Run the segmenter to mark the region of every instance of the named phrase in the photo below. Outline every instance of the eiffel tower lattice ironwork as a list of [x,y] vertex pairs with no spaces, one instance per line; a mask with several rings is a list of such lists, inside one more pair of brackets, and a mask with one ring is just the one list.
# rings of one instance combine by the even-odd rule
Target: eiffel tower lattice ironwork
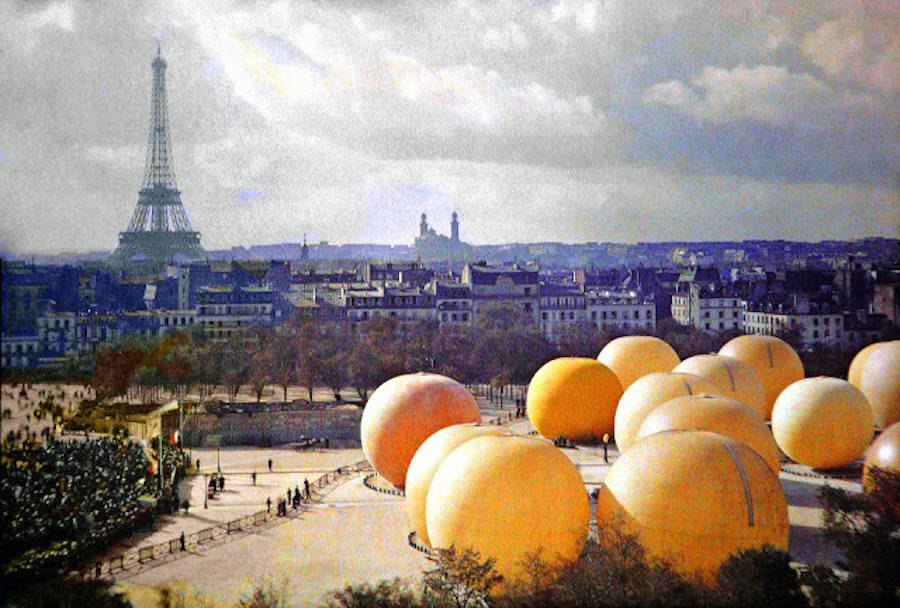
[[138,263],[160,267],[171,262],[176,255],[189,259],[202,259],[207,256],[200,244],[200,234],[193,229],[181,199],[181,194],[176,183],[169,136],[165,73],[167,65],[158,46],[156,57],[152,61],[153,77],[146,165],[137,204],[126,231],[119,234],[119,245],[110,257],[110,261],[116,263]]

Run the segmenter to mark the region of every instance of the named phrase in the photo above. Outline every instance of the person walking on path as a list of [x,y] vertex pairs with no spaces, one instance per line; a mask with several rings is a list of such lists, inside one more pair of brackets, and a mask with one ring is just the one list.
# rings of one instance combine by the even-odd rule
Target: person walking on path
[[305,498],[307,501],[310,500],[310,485],[307,477],[304,480],[304,488]]
[[199,472],[200,468],[200,461],[199,457],[196,461],[196,468]]
[[268,461],[268,468],[269,472],[272,472],[273,468],[273,460],[270,458]]
[[271,505],[271,497],[267,497],[266,504],[266,512],[269,513],[270,513]]
[[186,549],[185,545],[186,541],[184,532],[182,531],[179,539],[180,543],[180,549],[183,553]]
[[254,470],[252,473],[252,483],[254,486],[256,485],[257,475],[256,471]]

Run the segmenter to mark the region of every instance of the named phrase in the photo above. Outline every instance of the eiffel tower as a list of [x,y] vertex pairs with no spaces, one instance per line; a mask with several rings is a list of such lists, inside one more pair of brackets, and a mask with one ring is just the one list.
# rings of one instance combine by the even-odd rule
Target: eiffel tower
[[193,229],[181,200],[181,194],[176,184],[169,137],[165,74],[167,65],[158,46],[156,57],[152,61],[153,78],[148,143],[145,170],[137,204],[126,231],[119,233],[119,245],[107,260],[111,263],[121,265],[137,265],[143,268],[160,269],[177,259],[203,259],[207,256],[200,244],[200,234]]

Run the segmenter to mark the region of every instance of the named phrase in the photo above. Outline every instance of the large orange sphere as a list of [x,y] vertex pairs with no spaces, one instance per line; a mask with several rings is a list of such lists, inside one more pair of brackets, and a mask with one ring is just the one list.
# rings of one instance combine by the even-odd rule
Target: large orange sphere
[[848,369],[847,376],[847,381],[860,388],[860,379],[864,364],[870,354],[886,342],[877,342],[866,346],[855,355]]
[[616,460],[607,475],[597,501],[596,517],[599,526],[623,526],[626,533],[637,535],[651,557],[671,560],[675,568],[682,573],[698,572],[708,580],[713,579],[720,564],[729,556],[741,550],[757,548],[770,544],[784,551],[788,546],[789,523],[786,498],[776,475],[755,451],[735,439],[707,431],[668,431],[645,437]]
[[772,411],[772,431],[778,445],[784,453],[797,462],[815,468],[833,468],[849,464],[863,453],[871,441],[874,433],[874,421],[872,409],[865,397],[855,386],[841,379],[826,377],[815,377],[798,381],[790,385],[779,396]]
[[479,552],[482,558],[494,558],[496,569],[508,583],[522,581],[532,573],[523,568],[522,560],[538,552],[545,561],[558,565],[570,564],[578,559],[588,534],[590,511],[587,495],[581,478],[573,463],[559,450],[545,440],[516,436],[480,436],[465,442],[447,456],[435,472],[427,497],[426,510],[427,529],[433,546],[446,548],[453,545],[460,550],[471,548]]
[[609,368],[594,359],[573,357],[565,357],[552,360],[544,365],[536,372],[528,386],[527,399],[527,414],[535,429],[545,437],[553,439],[560,436],[572,439],[600,438],[606,433],[613,433],[615,410],[623,391],[619,380]]
[[658,406],[677,397],[705,394],[718,394],[719,392],[715,385],[709,381],[693,374],[668,372],[650,374],[639,379],[624,391],[615,413],[615,443],[620,452],[627,450],[636,440],[636,436],[646,417]]
[[411,526],[416,533],[419,540],[427,546],[431,547],[426,525],[426,504],[427,494],[434,474],[440,464],[447,455],[466,441],[482,435],[509,435],[509,430],[503,427],[474,424],[456,424],[444,428],[436,432],[426,439],[416,452],[409,465],[406,476],[405,485],[406,504]]
[[870,472],[872,468],[876,467],[900,474],[900,421],[885,429],[866,451],[863,472],[863,483],[866,488],[871,487]]
[[873,409],[876,424],[881,427],[887,427],[900,420],[900,340],[874,344],[860,351],[854,359],[848,372],[848,380],[863,392]]
[[751,367],[764,386],[768,411],[765,417],[768,421],[771,416],[771,409],[781,391],[792,383],[804,378],[805,374],[801,359],[790,345],[777,337],[761,335],[742,335],[731,340],[719,350],[719,354],[739,359]]
[[704,378],[716,385],[722,395],[736,399],[758,413],[765,421],[769,415],[770,408],[767,403],[765,389],[760,379],[749,365],[738,359],[722,355],[710,354],[712,355],[696,355],[681,362],[673,371],[691,373]]
[[624,336],[615,339],[608,343],[600,352],[597,359],[612,370],[620,380],[624,391],[636,380],[650,373],[669,372],[679,363],[680,359],[674,349],[664,341],[658,338],[650,336]]
[[656,433],[671,430],[701,430],[715,432],[738,440],[755,450],[776,474],[780,469],[778,447],[763,418],[756,412],[737,400],[726,397],[705,395],[674,398],[655,408],[644,420],[636,437],[637,441]]
[[473,397],[461,384],[445,376],[427,373],[417,373],[398,376],[385,382],[372,393],[364,409],[360,427],[362,447],[367,459],[379,474],[398,488],[403,488],[408,465],[420,445],[434,432],[449,425],[470,422],[481,422],[480,411]]

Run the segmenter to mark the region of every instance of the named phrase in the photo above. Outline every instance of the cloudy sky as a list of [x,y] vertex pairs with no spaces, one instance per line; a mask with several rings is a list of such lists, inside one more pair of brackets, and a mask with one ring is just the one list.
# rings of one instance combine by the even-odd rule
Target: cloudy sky
[[778,238],[805,240],[900,235],[900,4],[891,0],[678,1],[650,0],[479,2],[200,2],[13,2],[0,2],[0,245],[20,254],[112,249],[131,216],[143,175],[153,55],[159,38],[166,61],[171,133],[177,181],[191,219],[207,249],[300,240],[305,232],[311,241],[411,243],[423,210],[440,232],[449,233],[450,212],[460,212],[462,239],[475,243],[552,240],[569,242]]

